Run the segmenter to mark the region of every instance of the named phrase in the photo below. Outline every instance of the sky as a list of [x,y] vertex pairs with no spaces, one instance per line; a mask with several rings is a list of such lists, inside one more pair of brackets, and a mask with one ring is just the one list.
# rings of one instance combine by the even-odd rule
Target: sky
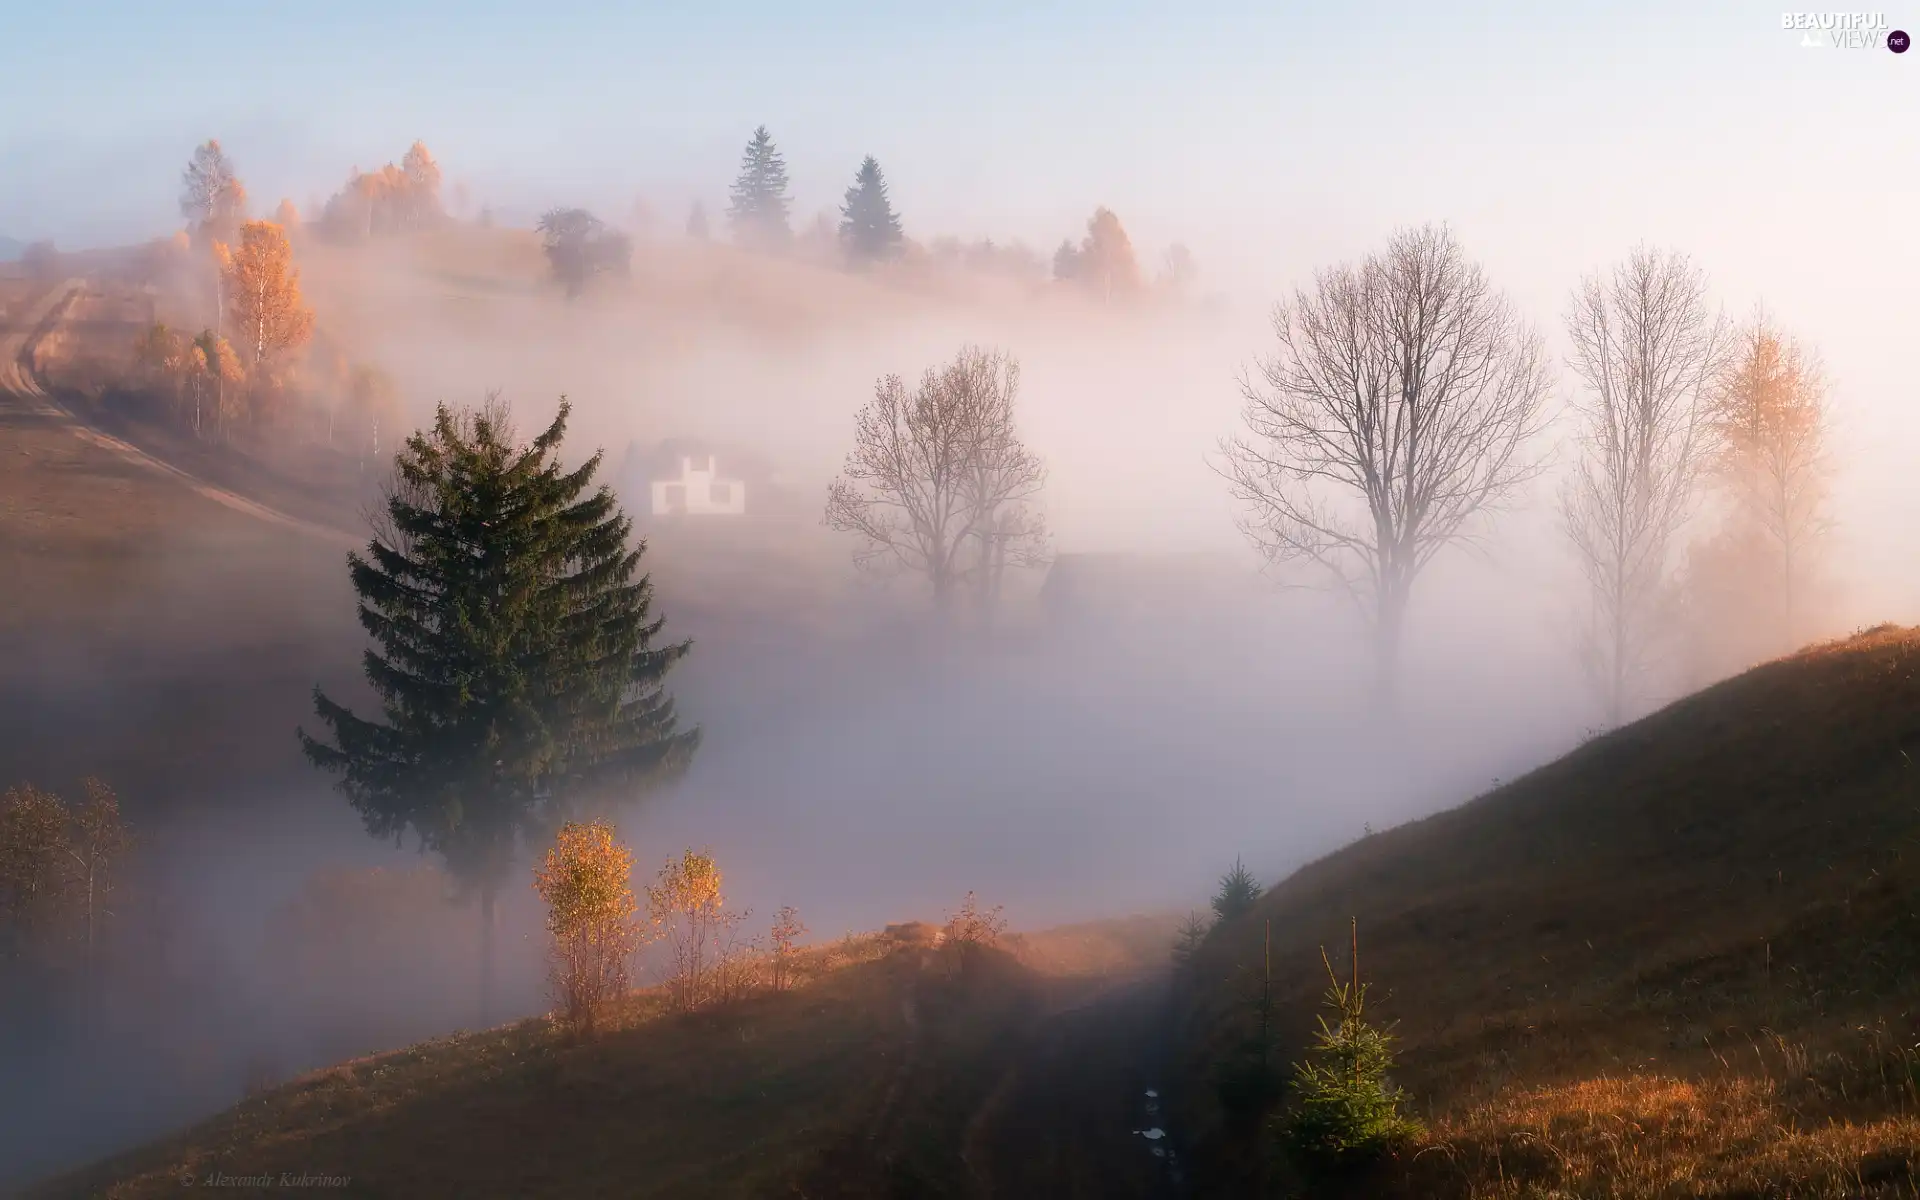
[[[585,204],[619,220],[640,198],[675,229],[695,199],[717,212],[752,127],[767,123],[789,161],[798,222],[835,206],[863,154],[879,156],[909,234],[1019,237],[1044,250],[1078,231],[1096,203],[1117,209],[1149,265],[1174,241],[1192,246],[1209,286],[1262,306],[1405,224],[1443,220],[1553,339],[1572,284],[1643,241],[1692,254],[1731,313],[1761,304],[1822,352],[1836,389],[1843,515],[1870,516],[1909,473],[1901,447],[1918,434],[1906,361],[1920,256],[1909,226],[1920,192],[1920,53],[1802,47],[1777,7],[1752,3],[1556,5],[997,3],[937,7],[865,4],[690,6],[339,1],[322,6],[81,2],[13,13],[0,55],[0,235],[77,247],[166,234],[175,227],[179,171],[197,141],[221,138],[262,210],[287,196],[304,208],[424,138],[452,182],[511,221],[555,204]],[[1920,30],[1920,4],[1887,22]]]
[[413,2],[308,6],[103,4],[22,5],[0,50],[0,231],[79,244],[166,229],[181,163],[199,139],[222,137],[263,200],[330,193],[351,168],[392,160],[417,136],[480,198],[513,208],[576,200],[623,205],[642,191],[676,212],[695,195],[718,205],[748,131],[764,121],[787,153],[802,214],[836,203],[862,154],[880,156],[911,229],[1013,234],[1051,243],[1103,202],[1158,239],[1207,240],[1207,228],[1284,224],[1347,241],[1412,216],[1503,223],[1513,235],[1576,221],[1643,232],[1650,209],[1678,228],[1733,198],[1771,193],[1753,214],[1786,216],[1874,181],[1911,196],[1920,55],[1800,50],[1772,5],[1600,6],[987,3],[955,7],[850,4],[702,6]]
[[[1692,254],[1731,313],[1761,304],[1822,352],[1835,385],[1842,516],[1862,534],[1909,475],[1903,446],[1919,433],[1907,363],[1920,254],[1909,225],[1920,195],[1920,53],[1802,47],[1776,6],[1747,3],[1564,5],[985,3],[941,7],[863,4],[693,6],[339,1],[325,5],[89,3],[20,6],[0,47],[0,235],[75,248],[165,234],[175,228],[179,171],[196,142],[220,137],[263,210],[285,195],[304,207],[332,194],[353,167],[375,168],[421,137],[473,202],[522,221],[551,204],[584,204],[619,220],[640,198],[674,229],[696,199],[717,213],[750,130],[767,123],[789,162],[799,223],[835,206],[863,154],[879,156],[909,234],[1019,237],[1044,250],[1078,232],[1096,203],[1117,209],[1149,265],[1174,241],[1192,247],[1208,286],[1262,306],[1409,222],[1444,221],[1553,340],[1572,284],[1643,241]],[[1920,4],[1887,20],[1920,31]]]

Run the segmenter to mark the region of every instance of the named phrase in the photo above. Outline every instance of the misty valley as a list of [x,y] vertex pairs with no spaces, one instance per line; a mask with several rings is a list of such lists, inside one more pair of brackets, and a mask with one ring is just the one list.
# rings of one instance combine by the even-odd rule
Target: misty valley
[[[1666,51],[1598,39],[1594,14],[1555,16],[1565,72],[1623,96],[1610,109],[1542,81],[1530,26],[1455,45],[1457,19],[1400,12],[1352,81],[1287,49],[1297,81],[1196,16],[1080,13],[1091,52],[1011,108],[958,82],[988,52],[1024,69],[1061,14],[883,18],[922,58],[840,85],[817,73],[864,50],[767,15],[796,44],[765,124],[684,72],[782,56],[677,15],[690,50],[648,83],[593,37],[563,79],[552,30],[473,13],[414,79],[276,13],[215,38],[223,52],[287,38],[370,88],[287,124],[291,94],[254,74],[189,81],[134,135],[123,113],[48,115],[72,145],[1,134],[0,377],[0,1192],[34,1198],[288,1192],[377,1197],[1414,1197],[1458,1200],[1920,1197],[1920,642],[1904,337],[1916,254],[1888,225],[1914,168],[1885,155],[1783,181],[1719,96],[1811,95],[1808,122],[1882,98],[1906,42],[1707,34],[1709,89],[1623,94]],[[469,75],[525,37],[527,113],[568,112],[550,135],[501,116]],[[632,99],[676,82],[690,102],[616,147],[582,87]],[[28,81],[79,34],[57,15],[0,58]],[[1777,234],[1813,212],[1886,253],[1849,257]],[[101,34],[102,61],[146,62],[126,30]],[[844,106],[880,79],[914,104]],[[1486,77],[1429,78],[1440,46]],[[1114,119],[1067,139],[1091,100]]]

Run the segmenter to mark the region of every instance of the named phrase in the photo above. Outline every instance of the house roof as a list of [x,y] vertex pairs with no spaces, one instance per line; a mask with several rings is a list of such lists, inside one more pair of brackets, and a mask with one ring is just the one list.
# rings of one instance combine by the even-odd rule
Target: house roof
[[1073,604],[1193,598],[1203,595],[1225,594],[1248,589],[1251,576],[1227,555],[1204,551],[1198,552],[1112,552],[1062,553],[1055,556],[1040,593],[1047,603]]

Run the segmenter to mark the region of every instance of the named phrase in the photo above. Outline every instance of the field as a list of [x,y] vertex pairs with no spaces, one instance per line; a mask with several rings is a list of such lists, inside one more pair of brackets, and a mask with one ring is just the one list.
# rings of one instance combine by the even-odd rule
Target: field
[[1280,882],[1251,914],[1211,936],[1181,1006],[1182,1128],[1216,1195],[1284,1185],[1272,1130],[1255,1115],[1224,1110],[1214,1090],[1215,1069],[1248,1029],[1269,927],[1282,1063],[1295,1058],[1326,983],[1321,946],[1345,972],[1350,918],[1358,918],[1362,978],[1375,985],[1378,1018],[1399,1022],[1402,1084],[1430,1129],[1425,1141],[1355,1194],[1454,1197],[1913,1196],[1920,1149],[1920,842],[1920,632],[1886,627],[1772,663],[1677,703],[1459,809],[1368,837]]

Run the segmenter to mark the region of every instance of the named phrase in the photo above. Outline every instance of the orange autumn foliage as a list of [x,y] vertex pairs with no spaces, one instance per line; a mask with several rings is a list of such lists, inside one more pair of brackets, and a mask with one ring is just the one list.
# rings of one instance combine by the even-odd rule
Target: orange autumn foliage
[[293,263],[291,246],[283,226],[267,221],[251,221],[242,226],[239,248],[227,251],[223,263],[235,340],[239,342],[256,370],[281,353],[304,344],[313,333],[313,312],[302,303],[299,270]]

